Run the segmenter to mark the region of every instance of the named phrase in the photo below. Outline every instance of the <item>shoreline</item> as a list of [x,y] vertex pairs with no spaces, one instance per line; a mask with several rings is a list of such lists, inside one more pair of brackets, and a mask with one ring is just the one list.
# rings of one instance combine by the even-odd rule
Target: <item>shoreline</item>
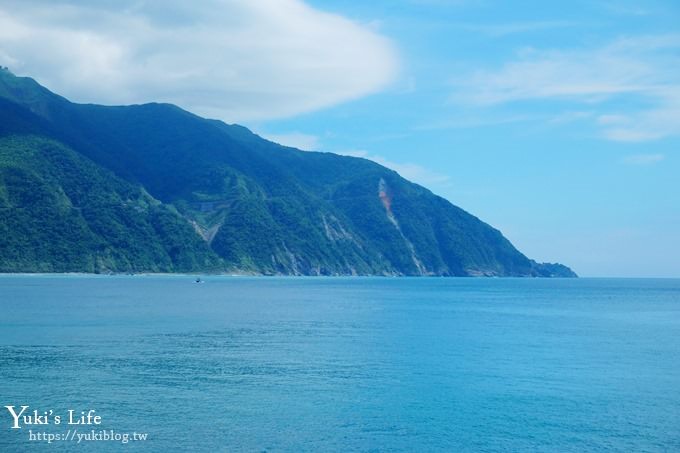
[[674,277],[639,277],[605,276],[553,277],[509,276],[452,276],[430,275],[337,275],[300,275],[278,274],[271,275],[252,273],[161,273],[148,272],[132,273],[103,273],[67,272],[0,272],[0,278],[7,277],[183,277],[194,278],[198,276],[206,278],[214,277],[249,278],[262,278],[266,279],[275,278],[300,279],[323,279],[327,278],[358,279],[372,278],[381,279],[428,279],[432,278],[457,280],[461,279],[485,281],[489,280],[609,280],[680,280],[680,276]]

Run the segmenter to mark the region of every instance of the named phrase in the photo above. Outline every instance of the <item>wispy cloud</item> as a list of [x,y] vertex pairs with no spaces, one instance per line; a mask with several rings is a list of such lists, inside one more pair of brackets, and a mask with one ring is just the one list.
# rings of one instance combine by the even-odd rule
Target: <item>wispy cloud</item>
[[553,124],[566,124],[585,120],[590,119],[594,116],[594,112],[590,111],[565,111],[555,116],[551,117],[548,121]]
[[663,160],[666,157],[662,154],[636,154],[634,155],[627,156],[622,159],[622,163],[630,165],[648,165],[655,164]]
[[448,129],[465,129],[522,122],[535,120],[537,117],[534,115],[521,114],[519,115],[508,115],[493,117],[487,117],[466,115],[451,118],[439,119],[419,124],[414,126],[412,130],[421,131]]
[[469,31],[484,34],[493,37],[502,37],[513,34],[552,30],[560,28],[567,28],[571,27],[582,26],[583,24],[577,22],[560,20],[552,20],[548,21],[514,22],[494,24],[470,24],[466,23],[457,25],[458,28]]
[[[549,50],[523,49],[515,60],[507,63],[499,69],[479,71],[455,79],[453,101],[484,107],[521,101],[580,103],[592,112],[606,139],[621,141],[644,141],[680,134],[680,71],[680,34],[671,34],[620,39],[603,47],[589,50]],[[613,101],[628,101],[625,109],[612,106]]]
[[[424,186],[431,187],[446,187],[450,182],[450,176],[433,171],[421,165],[410,162],[396,162],[379,155],[376,155],[364,150],[345,150],[335,153],[341,155],[364,158],[375,162],[395,171],[405,178]],[[323,151],[323,144],[319,136],[297,132],[281,134],[259,133],[265,138],[285,146],[290,146],[305,151]]]
[[297,148],[304,151],[319,151],[321,148],[321,143],[318,136],[299,132],[292,132],[290,133],[281,134],[259,133],[265,138],[276,143],[286,146]]
[[619,1],[617,2],[605,2],[600,4],[604,9],[615,14],[623,15],[636,16],[647,16],[659,11],[646,6],[644,7],[639,4],[627,4],[624,2]]
[[[652,140],[674,135],[680,135],[680,86],[676,87],[663,87],[657,95],[655,108],[611,115],[602,115],[598,117],[598,123],[605,126],[603,130],[605,137],[612,140],[630,142],[640,142]],[[652,90],[649,95],[654,95]]]
[[408,0],[409,3],[420,6],[439,7],[447,7],[476,6],[484,3],[484,0]]
[[316,9],[299,0],[222,0],[145,2],[134,0],[91,2],[71,0],[4,0],[0,5],[0,62],[19,74],[32,76],[52,89],[80,102],[114,103],[171,102],[198,113],[232,122],[286,117],[323,108],[380,90],[392,81],[398,69],[398,55],[391,42],[368,25]]
[[441,187],[450,184],[450,176],[433,171],[415,163],[401,163],[390,160],[382,156],[372,154],[363,150],[350,150],[337,153],[339,154],[368,159],[395,171],[405,178],[409,180],[430,188],[437,186]]

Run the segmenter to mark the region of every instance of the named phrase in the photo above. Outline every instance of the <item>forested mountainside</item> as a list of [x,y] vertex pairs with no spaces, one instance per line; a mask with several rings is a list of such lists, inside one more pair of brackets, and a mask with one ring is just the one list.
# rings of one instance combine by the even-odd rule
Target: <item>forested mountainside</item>
[[151,104],[113,107],[69,102],[30,79],[0,69],[0,272],[227,272],[296,275],[406,275],[575,277],[567,266],[536,262],[523,255],[497,230],[430,191],[369,160],[326,153],[306,152],[269,142],[241,126],[205,119],[168,104]]

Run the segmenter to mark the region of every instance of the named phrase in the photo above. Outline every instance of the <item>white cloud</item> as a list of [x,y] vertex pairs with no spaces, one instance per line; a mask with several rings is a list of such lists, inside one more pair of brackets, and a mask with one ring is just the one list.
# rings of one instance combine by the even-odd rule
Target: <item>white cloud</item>
[[[605,138],[620,141],[644,141],[680,134],[680,73],[677,69],[680,65],[680,34],[621,38],[606,46],[592,50],[523,50],[515,60],[494,71],[479,71],[453,80],[457,90],[453,97],[454,101],[485,107],[521,101],[561,101],[581,104],[591,111]],[[626,108],[612,106],[616,101],[625,101]]]
[[305,151],[319,151],[321,148],[321,144],[319,139],[317,136],[298,132],[290,132],[292,133],[280,134],[275,134],[265,133],[259,134],[269,140],[282,145],[296,148]]
[[605,125],[603,133],[608,139],[629,142],[639,142],[657,139],[674,135],[680,135],[680,87],[664,88],[660,94],[655,108],[632,112],[626,114],[602,115],[598,117],[598,123]]
[[633,155],[627,156],[622,160],[623,163],[631,165],[649,165],[657,163],[664,160],[665,156],[662,154],[637,154]]
[[259,120],[286,117],[326,107],[380,90],[392,81],[398,69],[398,58],[392,43],[367,25],[358,24],[339,15],[322,12],[307,5],[301,0],[223,0],[144,2],[133,0],[94,2],[70,0],[5,0],[0,7],[0,64],[8,65],[15,73],[32,76],[55,91],[77,101],[113,104],[157,101],[172,102],[197,113],[230,121]]
[[409,3],[419,6],[426,7],[453,7],[472,6],[476,6],[484,3],[484,0],[409,0]]
[[411,181],[426,187],[438,186],[442,187],[450,184],[450,176],[436,172],[414,163],[401,163],[395,162],[378,155],[373,155],[366,151],[362,150],[347,150],[338,154],[356,157],[359,157],[371,160],[398,173],[403,177]]
[[513,22],[508,23],[488,24],[458,24],[458,28],[477,33],[482,33],[495,38],[507,36],[507,35],[540,31],[574,27],[582,24],[570,21],[554,20],[552,21]]
[[650,9],[647,4],[646,7],[642,7],[638,4],[631,4],[627,5],[623,2],[619,1],[617,2],[610,2],[602,3],[601,6],[606,10],[613,13],[621,15],[638,16],[647,16],[655,13],[656,11],[658,14],[658,10]]
[[565,111],[549,119],[549,122],[553,124],[566,124],[584,120],[592,118],[594,112],[586,111]]
[[[450,182],[449,176],[444,174],[433,171],[415,163],[409,162],[395,162],[379,155],[375,155],[363,150],[346,150],[335,153],[342,155],[354,157],[358,157],[370,160],[395,171],[403,177],[426,187],[447,187]],[[282,134],[265,133],[258,133],[268,140],[287,146],[293,147],[305,151],[323,151],[323,144],[318,136],[299,132],[293,132]]]
[[446,118],[419,124],[413,127],[414,130],[421,131],[425,131],[445,129],[465,129],[516,123],[536,120],[537,115],[508,115],[495,117],[491,116],[485,117],[468,115],[450,118]]
[[[446,187],[450,182],[450,176],[430,170],[418,164],[410,162],[402,163],[393,161],[381,156],[372,154],[363,150],[346,150],[335,153],[342,155],[354,157],[358,157],[370,160],[395,171],[405,178],[424,186],[431,187],[435,186],[440,187]],[[323,151],[323,146],[319,137],[314,135],[296,132],[282,134],[260,133],[264,138],[280,144],[286,146],[294,147],[303,151]]]

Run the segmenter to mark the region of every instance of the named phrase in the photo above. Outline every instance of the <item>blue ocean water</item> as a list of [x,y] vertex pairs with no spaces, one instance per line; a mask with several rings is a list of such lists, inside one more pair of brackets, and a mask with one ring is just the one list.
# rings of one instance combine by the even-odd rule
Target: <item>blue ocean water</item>
[[[195,284],[191,276],[26,276],[0,275],[0,403],[63,414],[94,409],[103,419],[98,426],[35,425],[11,430],[12,416],[3,408],[0,417],[0,451],[144,451],[314,452],[383,451],[387,452],[512,451],[680,451],[680,280],[575,279],[295,278],[206,277],[204,284]],[[64,435],[70,428],[82,433],[104,430],[120,433],[148,433],[147,441],[53,441],[29,440],[29,431]]]

